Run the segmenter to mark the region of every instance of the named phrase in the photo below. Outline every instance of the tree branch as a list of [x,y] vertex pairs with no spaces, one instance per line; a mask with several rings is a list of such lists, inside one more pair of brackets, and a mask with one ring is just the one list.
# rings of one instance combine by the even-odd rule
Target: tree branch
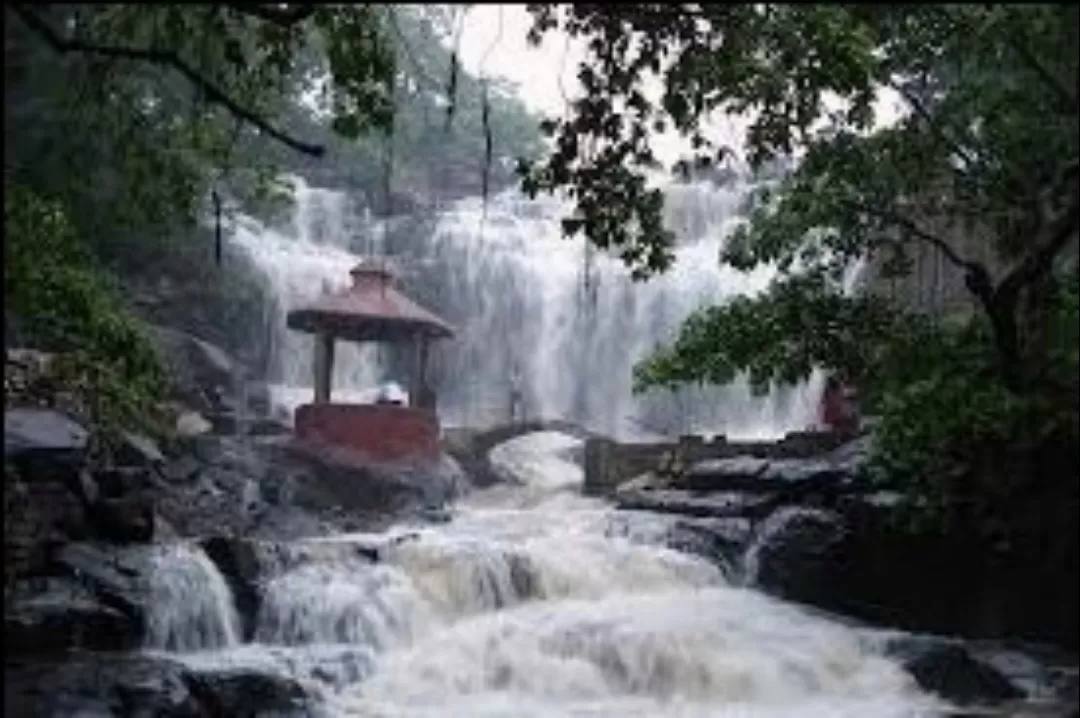
[[977,165],[977,158],[958,140],[947,137],[934,120],[933,116],[919,98],[912,93],[899,82],[889,81],[888,86],[902,96],[916,113],[927,125],[930,130],[953,149],[964,161],[969,167]]
[[233,3],[228,3],[229,7],[238,12],[244,14],[285,27],[289,27],[312,16],[319,9],[317,5],[309,4],[296,7],[283,9],[264,5]]
[[1045,234],[1047,238],[1043,244],[1027,254],[1010,269],[999,284],[996,293],[1005,296],[1018,292],[1022,285],[1034,279],[1051,268],[1056,257],[1065,247],[1071,238],[1075,237],[1080,227],[1080,205],[1074,200],[1069,207],[1050,222]]
[[967,260],[960,256],[950,244],[942,238],[925,230],[912,220],[896,213],[887,212],[878,213],[882,218],[902,228],[914,237],[935,247],[953,264],[959,268],[970,271],[980,266],[977,262]]
[[220,105],[238,118],[248,123],[272,138],[301,153],[320,158],[325,152],[325,146],[303,142],[272,126],[265,118],[239,104],[225,92],[182,60],[173,52],[108,45],[99,45],[62,37],[34,12],[24,6],[12,5],[12,9],[27,26],[60,54],[76,52],[141,61],[173,68],[202,90],[207,100]]

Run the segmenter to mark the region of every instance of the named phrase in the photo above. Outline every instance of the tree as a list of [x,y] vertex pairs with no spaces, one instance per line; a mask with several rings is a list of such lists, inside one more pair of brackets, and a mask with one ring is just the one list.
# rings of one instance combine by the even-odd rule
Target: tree
[[[647,171],[656,167],[649,131],[672,126],[690,140],[696,152],[675,169],[706,165],[731,152],[710,142],[707,120],[712,112],[750,112],[753,118],[745,140],[752,165],[799,153],[801,162],[777,187],[764,189],[757,208],[729,243],[722,260],[742,269],[774,261],[785,274],[775,292],[746,307],[700,313],[688,323],[683,338],[712,336],[703,352],[717,361],[743,315],[795,291],[809,305],[832,300],[844,269],[857,259],[889,252],[893,271],[902,271],[912,243],[929,244],[966,273],[966,282],[989,322],[1002,378],[1012,390],[1021,391],[1041,374],[1039,315],[1049,294],[1055,260],[1078,230],[1077,9],[1071,6],[956,6],[768,5],[706,6],[684,5],[532,6],[535,37],[557,26],[587,41],[588,56],[578,71],[585,94],[573,103],[570,116],[547,124],[557,148],[545,162],[522,168],[527,191],[567,191],[576,203],[575,215],[563,222],[568,234],[581,232],[597,246],[617,248],[640,277],[665,268],[671,263],[673,238],[660,221],[662,193],[647,183]],[[798,332],[820,344],[816,329],[828,330],[836,340],[857,338],[861,327],[806,326],[805,321],[825,313],[786,314],[796,321],[744,356],[724,359],[742,369],[754,363],[776,379],[806,372],[812,363],[835,364],[838,353],[806,347],[774,352],[782,334]],[[999,273],[961,254],[926,221],[949,226],[978,226],[1007,266]],[[687,361],[655,363],[643,373],[643,381],[710,379],[709,361],[675,349]],[[906,101],[908,113],[891,127],[874,128],[873,100],[882,87],[894,90]],[[662,78],[664,90],[660,103],[648,101],[647,80]],[[817,279],[795,282],[795,273]]]
[[[715,112],[747,113],[746,153],[752,167],[794,160],[794,167],[777,181],[762,182],[745,223],[729,239],[720,260],[742,270],[772,262],[780,272],[768,292],[693,313],[672,345],[659,349],[635,369],[638,389],[690,382],[723,383],[746,371],[757,390],[807,377],[816,366],[840,372],[858,384],[869,409],[880,415],[873,476],[907,488],[912,503],[937,526],[973,526],[1001,540],[1001,525],[1015,529],[1008,540],[1036,546],[1054,533],[1075,535],[1075,509],[1065,523],[1040,520],[1076,503],[1077,388],[1076,316],[1077,273],[1065,250],[1077,236],[1080,154],[1077,7],[1061,5],[676,5],[532,5],[534,39],[557,27],[585,41],[588,53],[577,73],[584,91],[565,117],[547,122],[556,149],[542,161],[521,168],[526,191],[567,192],[576,207],[563,229],[614,250],[643,278],[670,265],[674,238],[660,222],[663,194],[647,177],[657,167],[650,134],[673,126],[694,149],[671,169],[679,175],[726,160],[732,151],[711,141],[709,121]],[[914,313],[871,292],[845,296],[842,278],[857,261],[882,261],[886,274],[910,272],[910,252],[918,246],[932,248],[960,271],[979,313],[957,319]],[[886,88],[902,100],[906,112],[890,125],[875,124],[875,97]],[[967,256],[952,239],[959,233],[992,248],[993,264]],[[660,79],[662,98],[652,102],[649,83]],[[1020,508],[1034,496],[1038,511]]]

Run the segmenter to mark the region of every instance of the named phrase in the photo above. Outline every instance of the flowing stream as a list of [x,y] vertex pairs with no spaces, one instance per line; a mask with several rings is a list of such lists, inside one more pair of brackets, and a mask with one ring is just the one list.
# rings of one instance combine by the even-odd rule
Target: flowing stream
[[[871,636],[743,587],[705,559],[666,548],[661,541],[666,517],[613,510],[602,502],[580,496],[581,470],[570,458],[579,441],[561,434],[536,432],[497,446],[491,458],[518,481],[473,494],[460,504],[452,521],[443,525],[401,526],[386,534],[354,534],[296,542],[259,555],[261,607],[252,643],[221,646],[221,636],[183,613],[217,606],[224,613],[214,625],[232,626],[231,608],[214,601],[186,602],[184,591],[162,592],[163,634],[190,633],[173,642],[185,651],[168,653],[198,668],[246,667],[285,674],[306,683],[333,716],[675,716],[906,717],[938,715],[940,705],[916,689],[910,676],[880,653]],[[356,548],[382,546],[378,563],[360,557]]]
[[[456,326],[457,336],[435,346],[432,376],[443,424],[484,427],[515,419],[561,417],[613,437],[671,435],[690,431],[769,438],[812,424],[821,378],[760,398],[752,397],[743,380],[721,388],[699,388],[635,396],[631,390],[633,365],[658,345],[670,340],[685,317],[698,308],[764,289],[774,272],[768,266],[747,274],[719,266],[718,254],[727,235],[738,223],[752,185],[737,181],[722,189],[708,184],[672,185],[667,191],[667,224],[679,238],[675,265],[669,272],[646,283],[634,283],[622,262],[560,235],[560,220],[566,208],[553,199],[527,200],[510,191],[492,198],[486,210],[478,199],[459,200],[427,217],[372,221],[355,195],[311,187],[295,177],[295,202],[286,219],[272,226],[241,216],[230,239],[250,261],[274,302],[271,382],[283,412],[311,398],[312,344],[309,336],[286,329],[284,313],[330,290],[343,289],[350,281],[348,271],[367,253],[395,258],[405,291]],[[339,400],[369,400],[378,382],[391,380],[408,387],[388,350],[339,342],[333,388]]]
[[[490,458],[511,481],[473,494],[458,504],[448,524],[401,525],[384,534],[354,534],[253,547],[258,566],[258,608],[248,643],[222,577],[197,549],[162,553],[149,648],[203,668],[241,667],[282,674],[305,683],[333,716],[752,716],[907,717],[939,715],[940,704],[922,692],[870,634],[767,597],[705,558],[673,550],[665,542],[674,517],[622,511],[581,495],[580,441],[558,433],[533,433],[496,446]],[[668,189],[668,223],[679,236],[675,269],[644,285],[632,283],[622,263],[559,236],[560,205],[502,193],[485,209],[475,200],[460,201],[424,219],[374,222],[354,197],[296,182],[296,201],[286,220],[272,225],[241,216],[230,239],[250,260],[274,301],[271,378],[275,400],[284,412],[310,397],[311,340],[284,327],[287,310],[349,283],[348,271],[364,253],[391,255],[401,268],[405,290],[459,328],[455,338],[437,347],[433,371],[443,423],[485,426],[517,418],[562,418],[614,436],[670,434],[692,430],[771,438],[811,423],[821,379],[755,399],[742,381],[723,388],[641,396],[631,393],[631,368],[657,344],[668,340],[694,309],[765,288],[773,273],[768,267],[748,275],[719,268],[717,254],[739,216],[750,186],[682,185]],[[338,400],[368,400],[380,381],[400,381],[392,350],[341,345],[333,379]]]

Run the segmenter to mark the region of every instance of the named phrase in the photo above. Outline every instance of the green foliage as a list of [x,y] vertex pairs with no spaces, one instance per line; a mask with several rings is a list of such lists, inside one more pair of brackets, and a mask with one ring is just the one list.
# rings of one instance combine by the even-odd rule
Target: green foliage
[[635,369],[635,387],[640,391],[656,386],[671,388],[686,382],[726,384],[745,371],[754,390],[762,394],[779,383],[794,383],[808,377],[815,367],[826,367],[869,386],[880,382],[882,372],[896,373],[911,362],[889,362],[889,354],[897,346],[918,346],[929,329],[924,323],[875,296],[846,297],[824,273],[789,277],[774,282],[767,291],[756,297],[738,297],[724,305],[700,309],[686,320],[672,346],[659,349]]
[[891,375],[878,407],[881,420],[876,432],[876,450],[868,470],[868,479],[906,491],[908,515],[915,528],[975,532],[1002,551],[1026,540],[1023,531],[1039,533],[1038,527],[1024,526],[1022,508],[1031,497],[1049,494],[1051,503],[1076,494],[1075,457],[1080,434],[1077,418],[1077,377],[1080,370],[1075,342],[1080,315],[1068,296],[1076,297],[1077,285],[1074,268],[1070,282],[1063,287],[1053,319],[1060,327],[1071,327],[1071,338],[1064,333],[1055,336],[1051,373],[1064,378],[1060,393],[1016,395],[997,378],[989,332],[975,320],[936,328],[897,360],[921,360],[921,371],[901,382]]
[[[537,156],[541,146],[537,120],[515,96],[513,88],[497,80],[487,80],[457,68],[452,97],[448,85],[454,49],[446,44],[453,35],[453,15],[444,5],[385,7],[380,19],[395,48],[394,117],[388,132],[374,132],[352,139],[336,136],[327,125],[324,113],[332,106],[323,93],[315,92],[317,112],[296,103],[285,112],[284,123],[294,135],[313,138],[328,148],[325,158],[317,159],[291,153],[286,147],[251,148],[251,152],[267,157],[284,169],[305,175],[323,186],[346,186],[363,191],[382,212],[387,174],[387,159],[392,160],[390,183],[393,192],[414,196],[462,196],[481,192],[485,171],[492,187],[502,188],[514,181],[514,159]],[[492,137],[491,163],[485,162],[485,135]],[[489,127],[484,126],[484,94],[487,93]],[[325,64],[317,55],[312,60],[313,73]],[[446,114],[452,100],[454,111],[448,126]],[[404,210],[400,205],[388,210]]]
[[155,402],[160,399],[164,376],[159,359],[139,324],[125,313],[71,227],[60,206],[17,187],[5,186],[5,307],[32,331],[32,339],[45,347],[63,353],[57,372],[67,390],[75,394],[89,411],[91,420],[107,433],[126,427],[154,428]]
[[[724,161],[732,151],[711,141],[709,121],[716,113],[749,113],[751,122],[745,138],[747,156],[754,166],[798,152],[804,156],[795,172],[754,216],[726,259],[745,267],[776,260],[786,267],[804,250],[806,237],[833,250],[828,260],[836,265],[875,248],[899,252],[909,241],[928,241],[917,221],[922,217],[943,217],[953,223],[979,222],[990,230],[996,246],[1014,257],[1053,241],[1057,218],[1067,219],[1078,150],[1076,8],[1063,6],[667,5],[533,6],[535,39],[556,26],[587,41],[588,55],[578,71],[585,95],[573,103],[569,117],[547,122],[556,147],[544,161],[521,168],[526,192],[565,190],[578,205],[567,232],[581,231],[598,246],[619,248],[624,259],[644,276],[670,265],[672,240],[658,219],[661,205],[645,177],[656,166],[651,131],[674,127],[695,149],[672,170]],[[882,87],[897,93],[906,105],[906,114],[892,128],[874,128],[873,99]],[[656,78],[664,84],[661,102],[651,102],[645,85]]]

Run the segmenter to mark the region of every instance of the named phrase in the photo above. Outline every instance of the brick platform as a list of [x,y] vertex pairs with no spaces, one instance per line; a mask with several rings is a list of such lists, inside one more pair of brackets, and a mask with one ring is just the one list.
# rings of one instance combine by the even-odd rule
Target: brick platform
[[319,444],[338,446],[379,462],[389,462],[418,458],[435,460],[439,454],[439,424],[434,414],[427,410],[395,405],[324,404],[306,404],[297,408],[295,418],[296,437],[303,441]]

